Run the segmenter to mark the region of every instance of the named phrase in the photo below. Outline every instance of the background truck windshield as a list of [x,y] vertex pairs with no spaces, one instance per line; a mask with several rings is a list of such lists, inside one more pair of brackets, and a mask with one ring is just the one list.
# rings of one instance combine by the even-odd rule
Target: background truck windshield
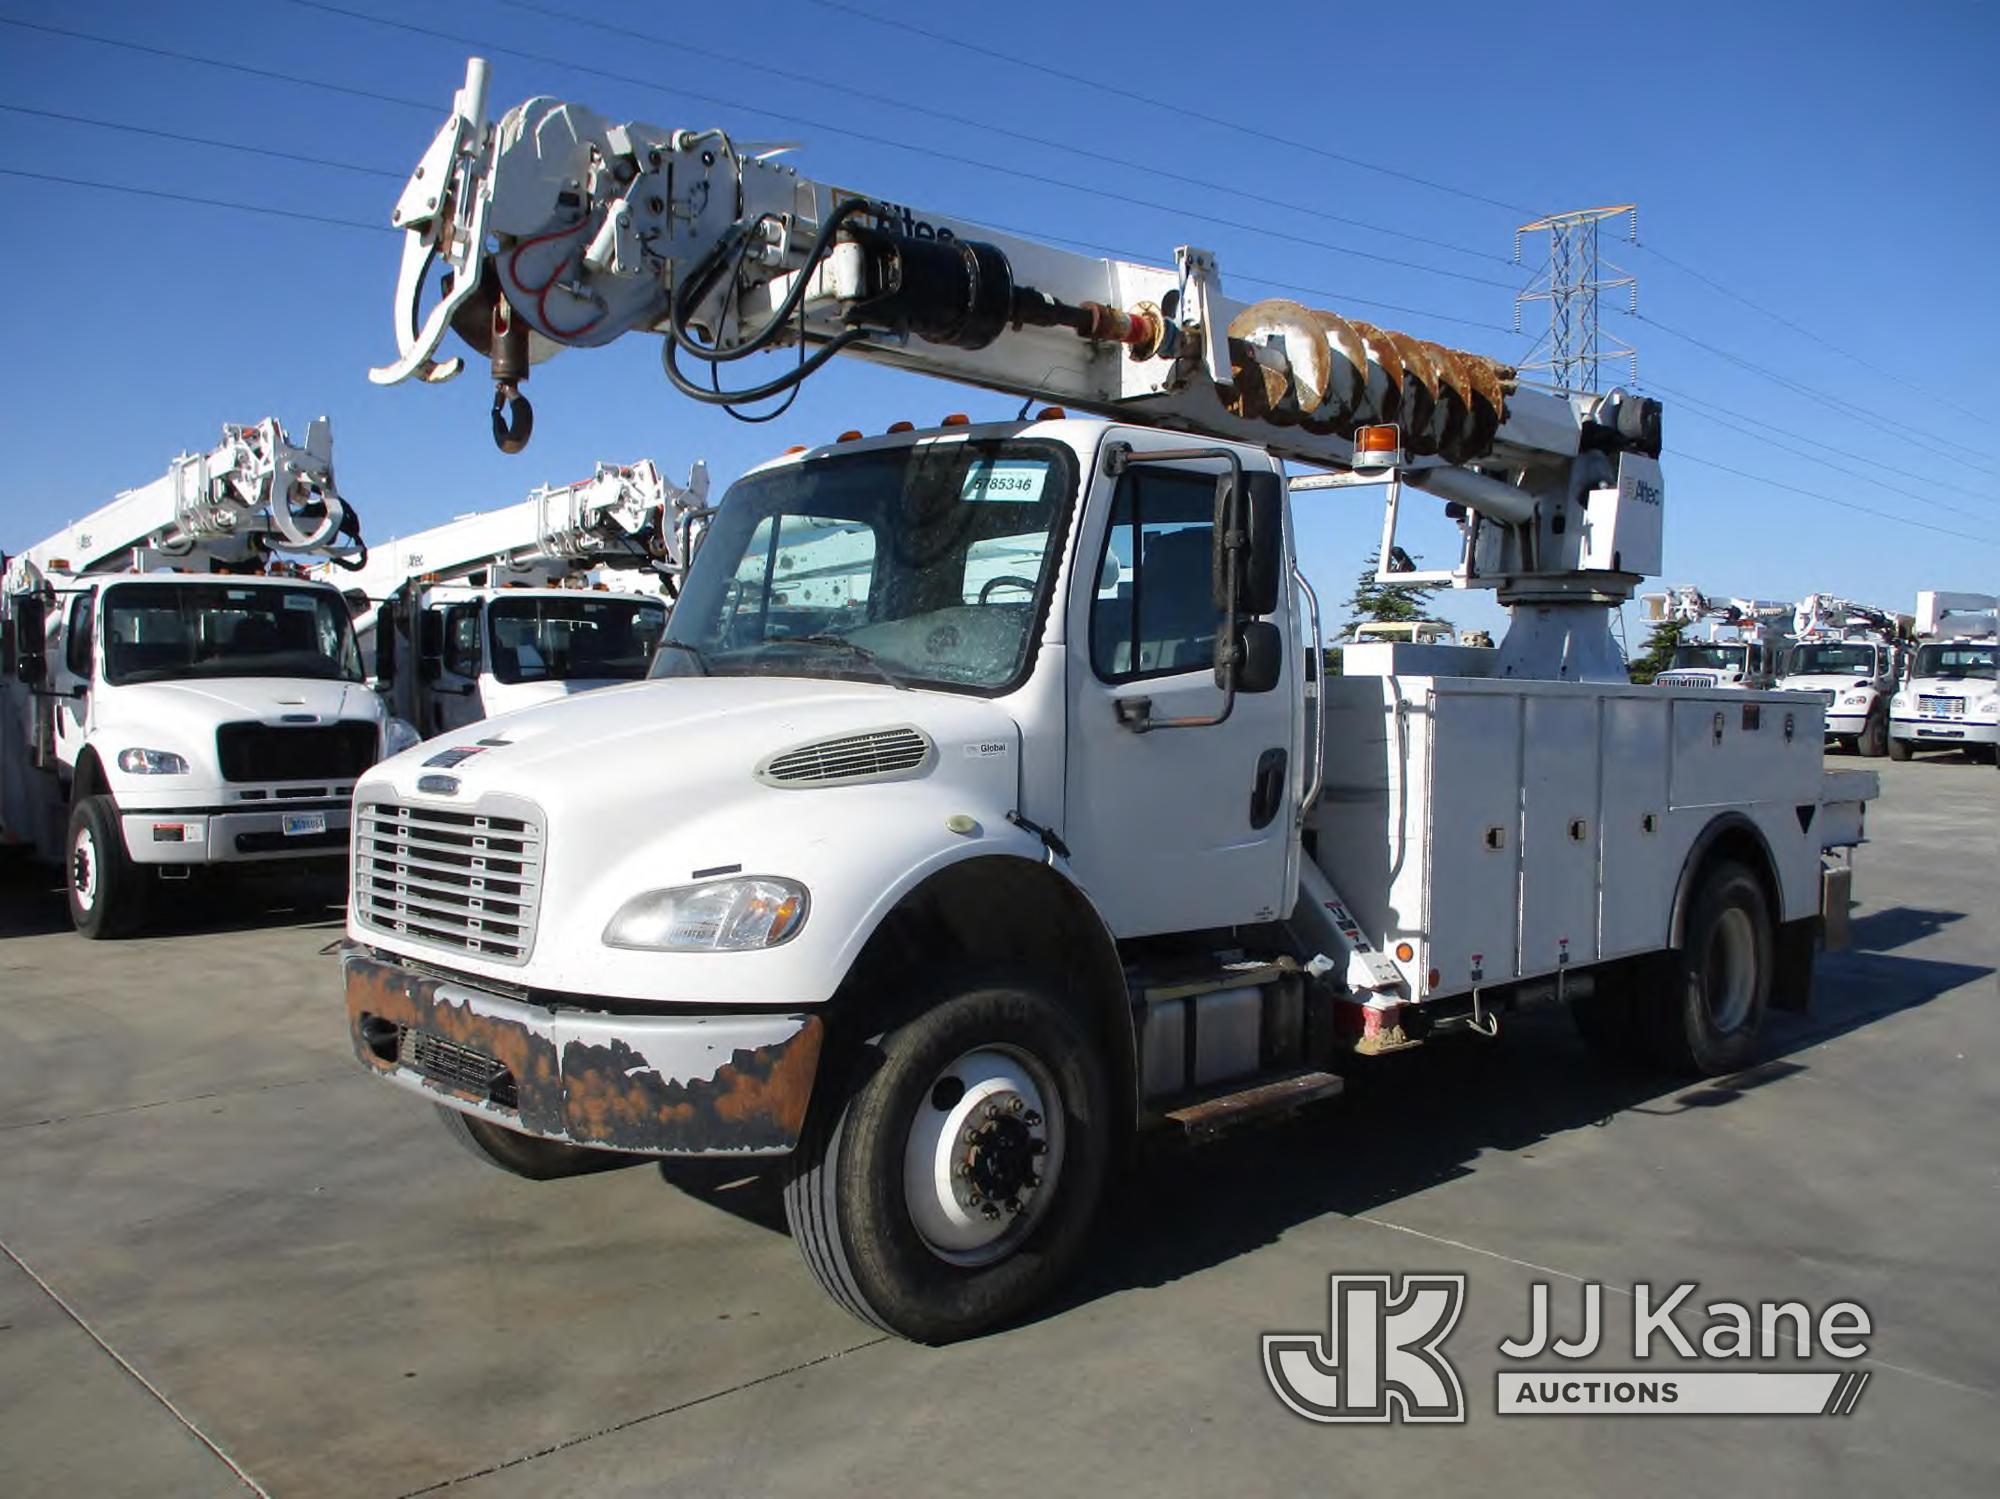
[[1004,691],[1025,675],[1053,578],[1076,477],[1068,449],[1041,442],[940,440],[916,446],[819,459],[750,476],[731,488],[703,540],[670,621],[668,638],[699,651],[661,650],[653,673],[819,675],[989,692]]
[[106,680],[114,685],[173,680],[249,676],[363,680],[346,602],[332,588],[253,586],[216,581],[111,585],[105,590],[99,620]]
[[1878,672],[1879,648],[1869,644],[1823,642],[1800,645],[1795,648],[1789,667],[1790,675],[1842,675],[1857,678],[1873,678]]
[[488,606],[492,674],[506,684],[549,680],[635,680],[645,675],[667,622],[665,603],[596,597],[580,593],[574,597],[497,598]]
[[1682,644],[1676,647],[1671,664],[1673,668],[1715,669],[1723,670],[1744,667],[1747,647],[1740,645]]
[[1983,678],[1989,680],[2000,678],[2000,647],[1988,645],[1942,643],[1923,646],[1919,650],[1913,672],[1915,677],[1954,678]]

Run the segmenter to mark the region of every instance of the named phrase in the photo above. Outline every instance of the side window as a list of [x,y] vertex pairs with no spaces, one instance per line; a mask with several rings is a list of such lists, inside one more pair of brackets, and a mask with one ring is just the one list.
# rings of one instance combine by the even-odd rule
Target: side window
[[95,593],[85,592],[77,597],[71,608],[65,647],[65,658],[68,669],[75,675],[88,678],[92,675]]
[[460,604],[448,608],[444,615],[443,665],[448,672],[468,679],[478,677],[481,667],[480,636],[480,607],[475,604]]
[[1221,614],[1212,593],[1213,532],[1216,480],[1208,476],[1140,467],[1128,471],[1119,482],[1091,614],[1091,657],[1094,670],[1103,680],[1118,681],[1211,668]]

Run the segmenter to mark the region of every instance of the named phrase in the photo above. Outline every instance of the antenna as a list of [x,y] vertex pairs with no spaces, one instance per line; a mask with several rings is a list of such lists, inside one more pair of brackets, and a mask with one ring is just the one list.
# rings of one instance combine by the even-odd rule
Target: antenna
[[1637,244],[1636,204],[1623,204],[1550,215],[1515,230],[1514,261],[1521,264],[1523,235],[1546,234],[1549,241],[1545,265],[1515,300],[1514,328],[1522,332],[1522,308],[1525,303],[1544,301],[1549,304],[1549,323],[1518,368],[1523,371],[1547,370],[1554,385],[1569,390],[1601,391],[1599,366],[1608,361],[1628,360],[1632,382],[1637,383],[1637,351],[1629,344],[1602,330],[1598,304],[1602,293],[1623,289],[1629,293],[1628,312],[1637,312],[1637,277],[1600,256],[1600,230],[1604,222],[1624,215],[1626,242]]

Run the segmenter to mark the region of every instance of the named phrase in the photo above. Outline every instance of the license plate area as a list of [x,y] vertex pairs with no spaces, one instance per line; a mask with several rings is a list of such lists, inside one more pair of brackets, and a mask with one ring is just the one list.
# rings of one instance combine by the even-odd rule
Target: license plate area
[[281,829],[284,836],[288,837],[323,834],[327,831],[327,814],[323,812],[282,813],[281,820]]

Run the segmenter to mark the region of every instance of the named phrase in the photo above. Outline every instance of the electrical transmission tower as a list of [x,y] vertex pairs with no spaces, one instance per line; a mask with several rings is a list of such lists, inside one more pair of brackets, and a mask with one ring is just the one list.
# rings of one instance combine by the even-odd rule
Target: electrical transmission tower
[[1553,384],[1568,390],[1601,390],[1599,367],[1609,361],[1629,360],[1632,380],[1637,381],[1637,351],[1630,344],[1603,330],[1599,313],[1601,295],[1622,289],[1629,293],[1629,312],[1637,312],[1637,278],[1600,255],[1600,229],[1606,220],[1626,217],[1624,239],[1636,244],[1636,205],[1626,204],[1554,214],[1518,228],[1514,240],[1514,262],[1521,263],[1523,235],[1547,233],[1548,245],[1546,264],[1514,302],[1514,331],[1522,331],[1522,304],[1541,301],[1549,303],[1549,324],[1518,369],[1547,371]]

